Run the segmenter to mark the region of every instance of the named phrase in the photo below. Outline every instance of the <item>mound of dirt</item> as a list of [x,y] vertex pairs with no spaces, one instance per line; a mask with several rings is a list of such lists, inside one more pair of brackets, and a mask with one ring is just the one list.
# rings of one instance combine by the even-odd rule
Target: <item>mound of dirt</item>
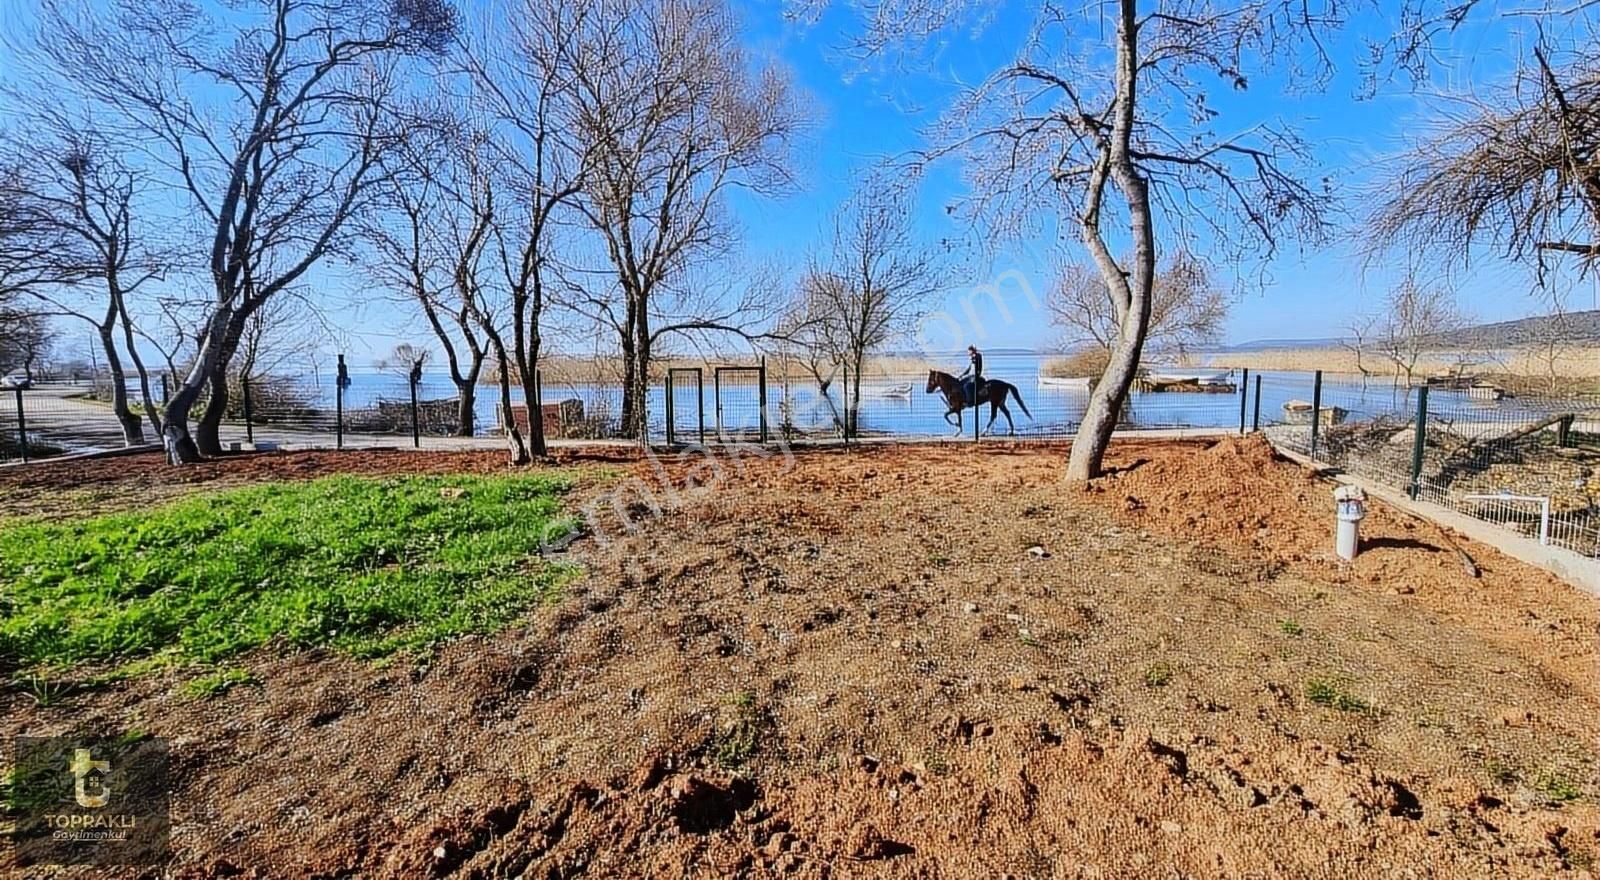
[[[45,735],[92,725],[168,738],[174,761],[172,860],[153,871],[177,877],[1151,877],[1585,876],[1600,859],[1600,708],[1593,599],[1470,541],[1484,576],[1468,581],[1429,527],[1374,504],[1367,550],[1353,567],[1331,557],[1332,488],[1254,441],[1113,445],[1114,474],[1081,493],[1063,484],[1064,447],[959,444],[817,452],[720,464],[710,481],[698,456],[664,464],[677,504],[644,463],[580,481],[571,502],[630,514],[628,527],[594,528],[564,554],[584,572],[518,626],[376,665],[332,652],[270,647],[241,660],[251,680],[206,699],[184,691],[198,668],[67,688],[46,702],[19,685],[0,689],[0,711],[20,734]],[[388,454],[258,460],[259,479],[336,467],[500,467],[493,460]],[[147,504],[147,475],[107,473],[75,489],[108,506]]]
[[[1141,525],[1167,533],[1193,535],[1236,549],[1259,551],[1270,547],[1274,554],[1291,559],[1316,558],[1331,541],[1332,500],[1327,485],[1299,467],[1278,457],[1262,435],[1225,438],[1188,455],[1166,455],[1148,459],[1138,455],[1124,465],[1129,453],[1113,452],[1114,470],[1088,488]],[[1319,518],[1314,511],[1319,504],[1327,513]]]

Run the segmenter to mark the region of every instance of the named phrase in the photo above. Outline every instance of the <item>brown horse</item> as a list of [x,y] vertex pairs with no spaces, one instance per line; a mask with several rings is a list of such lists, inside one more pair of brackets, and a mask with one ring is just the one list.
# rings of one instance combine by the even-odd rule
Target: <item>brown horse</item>
[[[1008,433],[1015,434],[1014,422],[1005,402],[1008,395],[1013,396],[1024,413],[1031,420],[1032,416],[1015,386],[1002,380],[986,379],[977,393],[974,417],[979,418],[978,408],[987,401],[991,408],[990,418],[984,430],[986,434],[993,426],[997,413],[1004,413],[1008,423]],[[947,373],[931,369],[925,393],[941,392],[947,405],[946,421],[954,426],[958,435],[962,432],[960,413],[968,404],[961,380]]]

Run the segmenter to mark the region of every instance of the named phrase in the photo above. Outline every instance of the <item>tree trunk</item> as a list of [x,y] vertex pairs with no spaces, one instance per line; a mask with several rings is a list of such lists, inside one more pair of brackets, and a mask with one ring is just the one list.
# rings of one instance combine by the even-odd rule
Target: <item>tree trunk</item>
[[112,405],[114,414],[120,425],[125,445],[130,446],[138,445],[143,443],[142,419],[129,410],[125,372],[115,345],[112,329],[112,322],[99,326],[99,337],[106,356],[108,370],[111,376]]
[[542,343],[542,338],[539,328],[541,308],[535,306],[525,326],[519,320],[516,332],[516,341],[519,373],[524,395],[524,406],[530,427],[529,438],[532,456],[543,458],[548,455],[538,373]]
[[233,313],[228,321],[222,344],[207,378],[210,388],[210,394],[205,409],[197,423],[194,439],[199,452],[207,457],[221,455],[220,426],[226,415],[230,399],[227,370],[237,349],[252,309],[242,308]]
[[[1128,153],[1135,119],[1138,66],[1136,4],[1133,0],[1122,0],[1118,27],[1116,116],[1108,150],[1098,171],[1113,181],[1126,202],[1133,246],[1132,271],[1126,277],[1112,256],[1100,230],[1100,196],[1092,191],[1090,208],[1083,216],[1083,236],[1107,287],[1115,297],[1126,295],[1126,306],[1121,308],[1117,337],[1104,373],[1092,392],[1086,412],[1070,452],[1066,479],[1082,483],[1102,475],[1104,457],[1138,367],[1148,329],[1154,282],[1155,245],[1148,187]],[[1101,177],[1098,184],[1102,193],[1106,177]]]
[[461,437],[473,437],[475,430],[475,401],[476,381],[458,382],[458,424],[454,436]]
[[153,430],[158,437],[162,434],[160,411],[153,397],[148,371],[137,349],[133,326],[124,298],[119,291],[114,293],[115,303],[123,329],[125,342],[131,360],[139,378],[141,396],[146,416],[149,420]]
[[641,444],[647,445],[649,441],[648,398],[650,383],[651,342],[648,323],[645,313],[642,308],[635,323],[638,329],[635,353],[637,363],[633,376],[634,385],[633,398],[634,409],[632,418],[633,430],[627,433],[630,438],[637,438]]
[[637,416],[636,383],[635,378],[638,367],[636,348],[632,331],[633,323],[631,316],[627,322],[628,328],[621,335],[621,352],[623,363],[622,392],[620,433],[627,438],[637,434]]
[[529,463],[530,457],[522,435],[516,424],[511,396],[511,370],[513,365],[509,363],[506,350],[502,338],[496,333],[490,333],[489,338],[497,360],[501,412],[504,418],[510,463],[514,465],[523,465]]
[[233,312],[229,307],[219,306],[212,316],[193,365],[167,405],[164,413],[163,438],[169,462],[175,465],[199,462],[203,459],[189,429],[188,421],[192,410],[219,357]]

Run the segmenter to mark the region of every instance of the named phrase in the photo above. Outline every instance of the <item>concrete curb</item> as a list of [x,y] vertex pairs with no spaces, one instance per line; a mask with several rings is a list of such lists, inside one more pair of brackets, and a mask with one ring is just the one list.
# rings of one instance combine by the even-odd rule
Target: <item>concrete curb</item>
[[1278,454],[1339,484],[1357,486],[1392,507],[1417,515],[1498,550],[1513,558],[1545,570],[1589,594],[1600,597],[1600,561],[1559,547],[1549,546],[1432,502],[1411,500],[1403,491],[1342,472],[1298,453],[1274,446]]

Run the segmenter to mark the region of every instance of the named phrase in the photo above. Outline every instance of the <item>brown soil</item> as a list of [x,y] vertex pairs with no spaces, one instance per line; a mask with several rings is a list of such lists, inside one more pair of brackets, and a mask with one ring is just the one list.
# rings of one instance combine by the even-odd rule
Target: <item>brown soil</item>
[[[353,449],[263,453],[230,455],[181,468],[170,467],[160,452],[47,461],[31,465],[0,468],[0,518],[25,515],[43,519],[58,519],[130,509],[202,490],[216,490],[268,481],[307,480],[335,474],[378,476],[405,474],[485,473],[508,470],[506,454],[493,451],[422,451],[406,449]],[[551,462],[558,464],[595,463],[633,461],[639,457],[632,448],[612,446],[562,447],[552,451]]]
[[[766,460],[669,462],[670,496],[643,463],[617,503],[600,495],[595,534],[570,549],[588,572],[558,605],[532,614],[523,629],[453,644],[429,659],[377,667],[322,652],[260,653],[247,663],[259,682],[206,701],[182,695],[180,673],[112,686],[40,710],[18,691],[0,699],[17,732],[43,733],[83,726],[133,726],[171,739],[176,763],[172,873],[178,876],[424,876],[1189,877],[1591,876],[1600,852],[1600,710],[1594,601],[1546,575],[1463,539],[1484,574],[1472,580],[1432,527],[1373,504],[1362,558],[1343,567],[1328,554],[1332,488],[1250,440],[1203,444],[1127,444],[1113,448],[1114,474],[1084,491],[1061,483],[1063,449],[1043,446],[901,447]],[[363,463],[219,465],[214,484],[342,468],[495,468],[495,458],[393,455]],[[154,476],[112,467],[77,487],[113,498],[146,490]],[[1313,682],[1345,695],[1344,711],[1311,700]],[[22,507],[49,507],[36,492]]]

